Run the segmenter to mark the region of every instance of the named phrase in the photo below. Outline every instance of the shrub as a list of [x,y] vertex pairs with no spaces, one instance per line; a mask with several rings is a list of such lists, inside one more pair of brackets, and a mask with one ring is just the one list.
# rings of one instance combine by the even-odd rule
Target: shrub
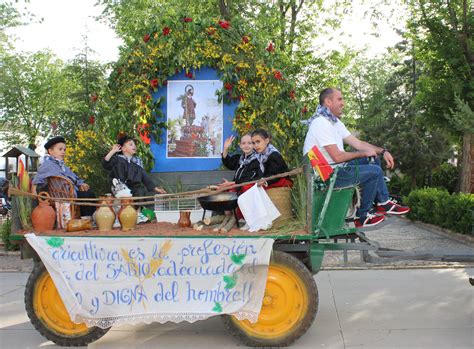
[[456,166],[446,163],[433,170],[432,174],[431,183],[431,187],[439,187],[447,189],[451,194],[455,191],[458,178],[458,169]]
[[402,196],[405,196],[409,194],[411,190],[411,178],[408,176],[400,176],[395,174],[390,178],[390,182],[388,184],[388,188],[390,193]]
[[65,161],[72,171],[85,181],[97,195],[102,195],[110,191],[110,186],[107,174],[101,163],[102,158],[108,153],[109,148],[103,138],[95,132],[91,130],[78,130],[76,133],[76,139],[68,145],[68,148]]
[[450,194],[446,189],[436,188],[425,188],[412,191],[406,199],[406,204],[412,209],[408,216],[411,219],[433,224],[464,234],[472,234],[473,230],[474,206],[474,195],[461,193],[457,194]]
[[11,219],[7,219],[7,220],[3,222],[0,226],[1,235],[2,241],[3,241],[5,250],[8,251],[13,250],[17,248],[17,246],[11,243],[10,238],[11,231],[12,227],[12,223]]

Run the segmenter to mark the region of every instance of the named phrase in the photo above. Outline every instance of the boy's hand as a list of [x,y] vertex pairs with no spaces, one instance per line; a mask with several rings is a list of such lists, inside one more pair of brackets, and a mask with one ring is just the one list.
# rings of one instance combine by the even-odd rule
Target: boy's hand
[[155,187],[154,190],[156,192],[160,194],[165,194],[167,193],[165,189],[159,187]]
[[121,146],[118,144],[114,144],[111,150],[111,152],[116,153],[120,152],[121,150]]
[[79,191],[87,191],[91,188],[90,187],[88,184],[84,183],[79,186]]

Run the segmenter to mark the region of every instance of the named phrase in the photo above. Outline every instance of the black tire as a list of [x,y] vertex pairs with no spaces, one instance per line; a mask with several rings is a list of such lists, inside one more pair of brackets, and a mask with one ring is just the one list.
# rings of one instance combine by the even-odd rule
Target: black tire
[[97,340],[103,336],[108,332],[109,328],[103,329],[96,327],[86,328],[83,324],[77,325],[73,324],[69,318],[69,323],[63,323],[80,329],[74,333],[61,332],[58,328],[53,328],[47,324],[58,319],[58,322],[65,319],[55,318],[57,311],[46,311],[47,316],[41,316],[42,309],[37,308],[41,305],[35,304],[35,299],[41,299],[41,295],[37,292],[44,292],[37,289],[44,286],[45,281],[49,287],[54,287],[54,290],[48,290],[49,294],[57,294],[54,304],[54,308],[59,310],[62,315],[67,312],[57,291],[43,263],[39,262],[35,262],[35,266],[28,279],[25,290],[25,305],[28,316],[36,329],[46,338],[61,346],[84,346]]
[[[245,345],[255,347],[280,347],[289,346],[304,334],[310,327],[315,319],[319,303],[317,286],[312,275],[302,262],[290,254],[279,251],[273,251],[270,263],[264,299],[268,297],[272,298],[272,289],[283,291],[290,281],[294,294],[281,294],[270,302],[275,302],[275,304],[263,302],[261,313],[256,324],[251,325],[247,320],[240,321],[230,315],[223,315],[222,319],[226,328]],[[287,316],[291,310],[298,312],[297,319],[289,325],[287,329],[282,331],[280,327],[285,327],[285,323],[290,323],[293,315]],[[273,315],[272,325],[267,325],[261,317],[264,312],[267,320]],[[299,299],[292,298],[295,294],[304,296]],[[274,318],[278,319],[275,325]],[[301,307],[301,303],[307,305]]]

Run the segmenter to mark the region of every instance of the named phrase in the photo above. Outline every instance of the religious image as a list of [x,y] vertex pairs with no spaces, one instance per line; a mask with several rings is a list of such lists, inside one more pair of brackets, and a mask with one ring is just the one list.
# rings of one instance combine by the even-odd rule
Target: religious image
[[167,99],[168,103],[167,112],[168,127],[167,134],[167,158],[219,158],[221,152],[223,137],[223,104],[218,102],[216,91],[222,88],[222,82],[218,80],[205,80],[201,81],[168,81]]

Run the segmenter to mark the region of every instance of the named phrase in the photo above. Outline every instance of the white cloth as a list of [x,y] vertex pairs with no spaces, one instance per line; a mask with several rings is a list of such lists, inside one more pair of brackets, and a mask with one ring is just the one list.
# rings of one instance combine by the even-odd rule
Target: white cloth
[[334,124],[324,117],[317,117],[312,121],[305,139],[303,150],[303,154],[307,154],[312,147],[316,145],[330,165],[335,163],[324,147],[332,144],[336,144],[339,150],[344,151],[343,139],[351,135],[351,134],[340,120]]
[[142,322],[149,323],[155,321],[162,323],[187,321],[192,322],[223,314],[232,314],[238,318],[256,322],[261,308],[267,277],[269,260],[274,240],[266,238],[251,239],[229,238],[218,239],[190,238],[120,238],[74,237],[48,237],[25,234],[27,241],[35,249],[48,271],[73,322],[104,328],[117,324],[136,324]]
[[246,222],[249,227],[248,231],[253,232],[257,231],[261,229],[265,230],[271,227],[273,221],[280,216],[280,213],[271,200],[265,190],[261,187],[256,184],[238,197],[238,205]]

